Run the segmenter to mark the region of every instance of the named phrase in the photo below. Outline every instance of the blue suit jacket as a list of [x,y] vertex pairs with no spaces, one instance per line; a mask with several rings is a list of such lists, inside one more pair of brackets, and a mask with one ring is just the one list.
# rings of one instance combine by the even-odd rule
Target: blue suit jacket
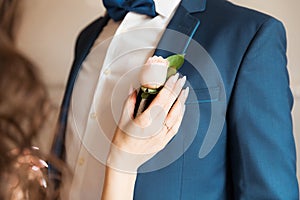
[[[140,200],[174,200],[181,199],[186,200],[201,199],[205,200],[228,199],[298,199],[299,195],[296,174],[296,163],[295,148],[292,130],[291,112],[293,101],[289,86],[289,80],[286,65],[286,40],[284,27],[278,20],[261,13],[234,5],[224,0],[208,0],[203,10],[194,12],[190,12],[181,7],[177,12],[169,29],[176,29],[176,23],[186,16],[199,20],[201,25],[191,33],[183,33],[193,36],[193,42],[202,46],[202,51],[197,47],[190,47],[187,51],[193,58],[197,57],[204,58],[195,63],[186,61],[180,72],[187,76],[194,93],[187,101],[186,112],[182,125],[178,134],[174,139],[176,146],[182,146],[182,155],[168,166],[158,170],[138,174],[134,198]],[[110,17],[106,16],[98,19],[82,31],[78,38],[76,45],[75,57],[62,108],[62,112],[68,112],[68,102],[71,97],[73,85],[80,70],[81,64],[87,55],[93,43]],[[141,171],[156,162],[159,160],[155,158],[141,167]],[[222,124],[219,134],[210,126],[213,121],[216,127]],[[60,124],[66,124],[66,118],[61,118]],[[214,66],[216,74],[209,72]],[[209,58],[202,55],[209,54]],[[199,0],[202,4],[206,1]]]

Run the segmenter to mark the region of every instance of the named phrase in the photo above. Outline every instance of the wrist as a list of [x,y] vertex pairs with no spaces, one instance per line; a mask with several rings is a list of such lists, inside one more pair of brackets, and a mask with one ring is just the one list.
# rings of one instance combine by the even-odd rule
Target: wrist
[[138,173],[137,172],[137,170],[140,165],[137,158],[139,156],[122,150],[113,144],[111,144],[111,146],[110,151],[108,155],[106,164],[108,168],[112,169],[116,171],[134,174]]
[[123,172],[107,166],[106,168],[105,177],[105,181],[102,194],[102,200],[121,199],[133,199],[134,187],[137,175],[136,173],[131,173]]

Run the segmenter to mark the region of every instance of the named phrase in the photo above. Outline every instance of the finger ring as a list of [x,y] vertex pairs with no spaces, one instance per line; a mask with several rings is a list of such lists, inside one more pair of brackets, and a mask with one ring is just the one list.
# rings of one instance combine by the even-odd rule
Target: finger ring
[[170,129],[171,128],[167,126],[166,122],[164,122],[164,126],[166,127],[169,132]]

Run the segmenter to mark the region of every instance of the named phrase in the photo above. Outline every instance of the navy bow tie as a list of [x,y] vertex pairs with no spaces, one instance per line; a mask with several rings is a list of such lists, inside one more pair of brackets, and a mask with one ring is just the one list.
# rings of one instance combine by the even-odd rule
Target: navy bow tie
[[149,16],[154,17],[156,16],[155,7],[153,0],[103,0],[103,3],[106,8],[109,15],[113,20],[118,21],[123,19],[128,12],[133,12],[141,14],[144,14]]

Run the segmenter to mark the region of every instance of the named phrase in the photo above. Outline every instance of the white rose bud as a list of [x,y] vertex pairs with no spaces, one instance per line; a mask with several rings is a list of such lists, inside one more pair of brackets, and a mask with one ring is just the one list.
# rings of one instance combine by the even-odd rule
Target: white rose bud
[[143,67],[140,74],[140,82],[142,86],[148,88],[152,89],[156,89],[163,85],[164,84],[166,80],[169,63],[168,60],[160,56],[154,56],[149,58]]

